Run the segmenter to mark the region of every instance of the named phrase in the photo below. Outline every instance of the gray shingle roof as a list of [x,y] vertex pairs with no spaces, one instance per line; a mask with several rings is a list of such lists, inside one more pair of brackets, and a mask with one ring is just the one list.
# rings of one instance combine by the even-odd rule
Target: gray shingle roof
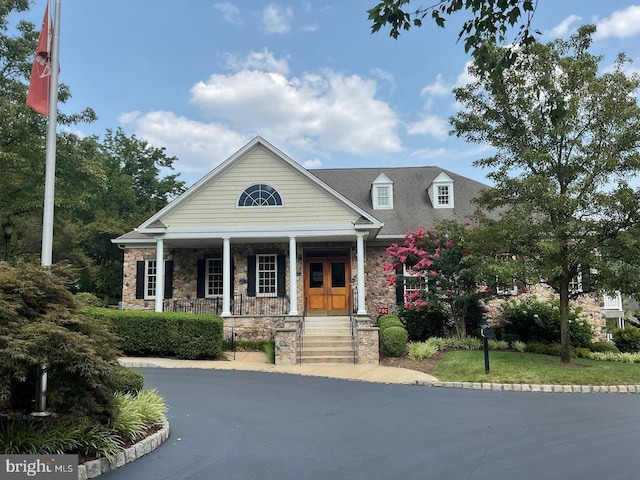
[[[384,223],[380,235],[401,237],[409,230],[414,230],[419,226],[429,227],[439,220],[452,219],[462,222],[470,220],[476,208],[470,200],[488,186],[476,181],[434,166],[419,167],[330,169],[310,169],[311,173],[343,195],[348,199]],[[453,181],[455,209],[433,209],[427,190],[433,181],[441,172],[445,172]],[[372,183],[382,172],[393,181],[393,210],[373,210],[371,191]]]

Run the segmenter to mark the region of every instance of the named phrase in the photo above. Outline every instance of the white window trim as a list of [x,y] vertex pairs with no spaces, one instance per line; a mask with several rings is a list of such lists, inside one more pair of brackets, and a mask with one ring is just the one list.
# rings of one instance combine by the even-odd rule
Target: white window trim
[[407,280],[413,278],[417,276],[417,274],[413,272],[407,270],[406,264],[403,264],[403,293],[405,300],[408,294],[413,292],[420,291],[428,292],[428,284],[427,279],[423,277],[415,280],[421,281],[424,285],[420,288],[409,288],[407,285]]
[[[372,196],[372,203],[374,210],[389,210],[393,209],[393,197],[394,199],[393,183],[387,176],[381,173],[372,184],[371,194]],[[380,198],[380,193],[382,188],[387,189],[386,204],[382,204],[379,202]]]
[[499,295],[517,295],[518,293],[518,287],[515,281],[515,278],[512,278],[512,280],[513,284],[511,288],[507,288],[499,286],[498,283],[498,279],[496,276],[496,294]]
[[578,271],[577,275],[571,278],[569,285],[569,292],[573,294],[582,293],[583,293],[582,272],[583,271]]
[[[277,254],[256,254],[256,271],[255,277],[256,285],[255,287],[256,297],[277,297],[278,287],[278,265]],[[260,269],[260,259],[265,257],[271,257],[273,260],[274,269],[269,271],[269,272],[273,271],[274,275],[273,280],[273,292],[263,293],[265,292],[260,292],[260,285],[261,273],[265,271]]]
[[[154,259],[152,260],[145,260],[144,281],[144,299],[149,300],[155,300],[157,293],[157,267],[156,260]],[[155,277],[155,285],[153,294],[149,294],[149,281],[151,276]],[[153,264],[154,270],[155,268],[155,273],[152,275],[149,273],[150,269],[150,264]]]
[[[455,207],[455,195],[454,182],[445,172],[441,172],[432,183],[428,190],[432,203],[433,209],[451,209]],[[439,187],[448,187],[448,203],[444,204],[439,204]]]
[[[205,298],[221,298],[223,295],[223,293],[217,294],[209,294],[211,284],[210,281],[211,272],[210,268],[213,264],[213,260],[220,260],[221,276],[222,274],[222,257],[206,257],[205,260]],[[221,283],[223,280],[221,277]]]

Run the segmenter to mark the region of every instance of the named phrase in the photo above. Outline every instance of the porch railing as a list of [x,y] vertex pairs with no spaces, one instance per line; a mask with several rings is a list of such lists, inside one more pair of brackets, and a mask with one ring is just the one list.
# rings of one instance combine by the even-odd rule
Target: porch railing
[[[232,315],[247,316],[257,316],[286,315],[289,311],[289,300],[284,297],[249,297],[242,295],[237,295],[232,299],[230,307]],[[163,310],[166,312],[172,312],[202,314],[220,314],[222,311],[222,298],[216,297],[214,298],[179,298],[165,299],[163,303]]]

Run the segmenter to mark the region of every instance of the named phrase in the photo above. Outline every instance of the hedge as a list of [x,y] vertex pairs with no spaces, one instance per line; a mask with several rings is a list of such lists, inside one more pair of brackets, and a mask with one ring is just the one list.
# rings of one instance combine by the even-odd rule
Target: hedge
[[223,319],[216,315],[201,315],[167,312],[130,311],[103,309],[90,309],[83,312],[93,317],[111,323],[114,332],[119,338],[118,347],[127,355],[174,357],[182,359],[208,359],[220,357],[223,351]]

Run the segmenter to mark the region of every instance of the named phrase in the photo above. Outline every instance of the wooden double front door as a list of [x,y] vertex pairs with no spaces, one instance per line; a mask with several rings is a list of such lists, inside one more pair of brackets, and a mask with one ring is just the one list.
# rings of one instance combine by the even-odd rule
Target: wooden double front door
[[305,256],[304,269],[304,285],[307,315],[349,315],[350,283],[351,272],[350,265],[350,258],[347,252],[320,251],[311,253]]

